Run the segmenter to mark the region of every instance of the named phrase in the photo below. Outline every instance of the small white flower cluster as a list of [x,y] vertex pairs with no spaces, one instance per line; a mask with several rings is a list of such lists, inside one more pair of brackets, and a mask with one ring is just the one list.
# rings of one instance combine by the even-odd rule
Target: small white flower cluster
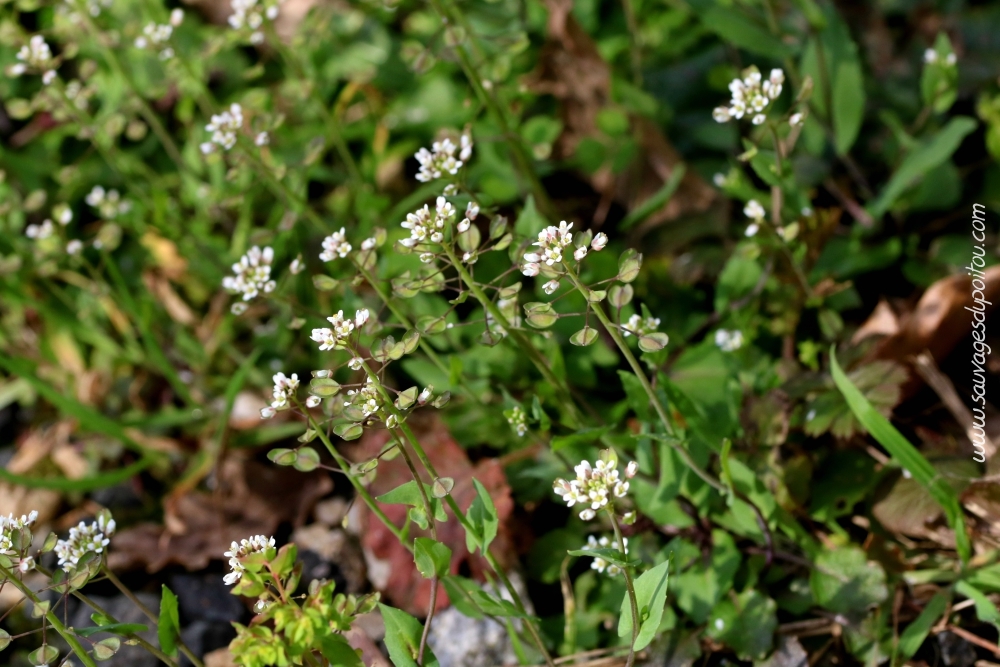
[[184,12],[179,8],[175,8],[170,15],[169,24],[158,24],[154,22],[147,24],[143,30],[143,34],[135,39],[134,44],[139,49],[159,50],[159,56],[161,60],[168,60],[174,56],[174,50],[168,45],[174,29],[183,22]]
[[[612,540],[605,536],[598,539],[589,534],[587,544],[581,548],[585,550],[595,550],[601,548],[609,548],[619,550],[620,548],[617,540]],[[622,572],[621,568],[599,557],[595,557],[590,568],[601,573],[605,573],[610,576],[614,576]],[[627,553],[628,542],[628,538],[622,538]]]
[[[566,502],[568,507],[572,507],[576,504],[590,504],[590,507],[580,512],[580,518],[586,521],[593,519],[597,511],[607,506],[612,497],[623,498],[629,489],[629,482],[621,480],[617,468],[617,461],[613,456],[607,460],[598,460],[593,467],[586,459],[575,467],[576,479],[568,482],[560,478],[554,482],[554,491]],[[626,479],[633,478],[637,471],[637,464],[633,461],[628,464],[625,475]]]
[[953,67],[957,65],[957,55],[953,52],[949,52],[943,60],[941,58],[937,50],[933,48],[927,48],[924,53],[924,63],[931,65],[940,63],[946,67]]
[[120,193],[115,189],[111,189],[106,192],[104,187],[97,184],[85,198],[86,203],[97,210],[104,219],[111,220],[130,211],[132,207],[131,202],[121,197]]
[[523,437],[527,431],[527,416],[521,406],[516,406],[511,411],[507,419],[509,424],[519,437]]
[[[445,173],[455,175],[463,165],[471,156],[473,144],[470,134],[462,134],[459,147],[452,140],[447,138],[433,143],[430,150],[422,148],[414,155],[420,164],[416,179],[421,182],[429,182],[443,177]],[[456,151],[460,152],[456,159],[455,155]]]
[[12,514],[6,516],[0,515],[0,555],[4,555],[10,557],[18,556],[18,552],[13,549],[13,533],[29,527],[37,520],[38,512],[33,510],[27,515],[22,515],[19,519]]
[[767,80],[763,80],[760,72],[754,65],[743,71],[743,78],[734,79],[729,86],[732,97],[729,106],[720,106],[713,110],[713,118],[720,123],[727,122],[733,118],[740,119],[747,114],[752,114],[752,124],[757,125],[762,125],[766,119],[766,112],[772,101],[776,99],[782,91],[784,79],[784,72],[780,69],[772,69]]
[[765,217],[766,213],[762,205],[756,200],[749,200],[744,208],[744,214],[753,221],[746,229],[745,234],[748,238],[756,235]]
[[[363,414],[366,419],[377,415],[382,409],[382,398],[377,386],[373,383],[372,378],[368,375],[365,385],[359,389],[352,389],[347,392],[348,399],[343,402],[344,407],[354,406],[360,408]],[[390,415],[385,424],[392,429],[396,424],[394,415]]]
[[622,327],[624,336],[628,337],[633,334],[637,336],[641,336],[655,332],[658,328],[661,322],[659,318],[652,317],[644,318],[637,314],[632,314]]
[[743,335],[741,331],[737,330],[727,330],[721,329],[715,332],[715,343],[722,351],[731,352],[738,350],[743,345]]
[[51,220],[46,218],[41,224],[29,224],[25,229],[26,236],[34,240],[39,241],[47,239],[53,236],[55,228]]
[[249,41],[253,44],[262,44],[266,36],[261,29],[264,23],[265,19],[273,21],[278,17],[280,2],[260,2],[256,0],[232,0],[231,5],[233,12],[228,18],[228,22],[233,29],[238,31],[246,28],[250,30]]
[[435,209],[433,213],[426,204],[415,212],[407,214],[406,220],[399,225],[405,229],[410,230],[410,237],[399,241],[403,246],[411,248],[428,243],[438,244],[444,239],[443,231],[446,225],[453,221],[456,216],[456,208],[442,196],[436,198]]
[[274,387],[272,392],[273,398],[271,405],[261,409],[260,413],[262,419],[269,419],[275,416],[278,411],[287,410],[290,406],[290,400],[294,395],[299,385],[299,380],[297,374],[293,373],[290,377],[286,377],[282,371],[273,376]]
[[368,321],[370,314],[368,309],[361,309],[356,311],[355,317],[353,321],[349,318],[345,318],[342,309],[336,315],[326,318],[332,324],[332,328],[316,328],[311,331],[311,340],[318,342],[320,351],[343,348],[344,342],[356,328],[360,329]]
[[30,70],[39,71],[44,71],[43,82],[47,85],[55,78],[55,72],[52,68],[53,64],[52,51],[41,35],[33,35],[27,45],[22,46],[16,55],[18,62],[9,69],[10,74],[16,77],[22,75]]
[[54,551],[58,557],[58,565],[65,571],[70,571],[84,555],[91,552],[101,554],[110,541],[110,537],[114,534],[116,527],[115,520],[100,515],[97,520],[88,524],[82,521],[76,526],[71,528],[67,539],[57,541]]
[[342,227],[339,231],[327,236],[322,243],[323,252],[319,255],[320,259],[326,262],[332,261],[338,257],[343,258],[347,256],[352,249],[351,244],[346,241],[345,228]]
[[[524,255],[524,263],[521,268],[523,274],[530,277],[537,276],[541,270],[542,263],[550,267],[562,262],[564,249],[571,245],[573,236],[570,230],[574,225],[563,220],[558,227],[550,226],[539,232],[538,239],[533,245],[539,247],[539,252],[529,252]],[[608,236],[601,231],[591,240],[590,249],[597,251],[603,250],[608,241]],[[578,262],[583,260],[588,252],[588,248],[585,244],[574,249],[573,256]],[[559,284],[557,280],[552,280],[543,285],[544,292],[551,294],[557,289]]]
[[233,103],[228,111],[213,115],[210,123],[205,126],[206,131],[212,133],[211,140],[200,145],[201,152],[206,155],[215,151],[218,146],[225,150],[229,150],[235,146],[239,133],[242,129],[244,121],[241,104]]
[[245,569],[241,563],[240,559],[254,553],[261,552],[276,545],[273,537],[266,537],[262,535],[255,535],[248,539],[243,539],[240,543],[232,542],[229,550],[223,554],[229,561],[231,572],[224,577],[225,584],[230,585],[234,584],[240,580]]
[[[226,276],[223,280],[223,287],[228,291],[235,294],[242,294],[242,302],[250,301],[261,292],[270,293],[276,288],[276,282],[271,277],[271,265],[273,260],[274,252],[271,247],[265,247],[262,251],[258,246],[254,246],[237,262],[231,266],[235,276]],[[233,314],[240,314],[246,310],[246,303],[238,303],[233,306]]]

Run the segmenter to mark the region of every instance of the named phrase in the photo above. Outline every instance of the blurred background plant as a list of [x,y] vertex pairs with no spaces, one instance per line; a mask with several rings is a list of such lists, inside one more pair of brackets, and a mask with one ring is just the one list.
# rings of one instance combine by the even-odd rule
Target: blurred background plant
[[[38,512],[16,559],[37,553],[37,570],[4,561],[2,648],[12,664],[44,664],[96,649],[34,630],[51,627],[115,646],[110,661],[225,664],[386,664],[382,644],[395,664],[496,665],[508,663],[651,664],[972,663],[997,659],[1000,527],[995,463],[997,362],[982,360],[986,404],[973,403],[972,276],[988,302],[1000,297],[994,217],[1000,210],[1000,9],[988,3],[585,0],[338,2],[201,0],[185,7],[134,0],[0,3],[0,462],[0,514]],[[97,619],[81,598],[47,588],[57,554],[41,538],[112,509],[118,529],[79,583],[106,613]],[[591,487],[590,461],[616,461],[624,473]],[[973,255],[973,203],[986,219],[984,253]],[[24,592],[52,597],[39,615],[19,603]]]

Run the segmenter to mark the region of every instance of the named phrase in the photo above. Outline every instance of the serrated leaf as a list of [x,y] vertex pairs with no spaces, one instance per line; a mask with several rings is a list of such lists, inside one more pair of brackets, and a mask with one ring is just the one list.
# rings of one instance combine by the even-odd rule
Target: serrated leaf
[[868,561],[863,550],[854,546],[845,546],[834,550],[827,550],[820,553],[815,559],[816,569],[811,571],[810,584],[817,603],[821,606],[836,613],[853,613],[860,612],[887,599],[888,595],[885,570],[877,563]]

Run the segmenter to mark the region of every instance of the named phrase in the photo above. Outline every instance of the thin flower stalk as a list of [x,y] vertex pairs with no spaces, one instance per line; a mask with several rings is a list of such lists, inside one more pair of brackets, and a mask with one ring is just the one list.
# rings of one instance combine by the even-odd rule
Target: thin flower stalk
[[[632,634],[629,653],[625,667],[632,667],[635,659],[635,645],[638,635],[640,623],[637,600],[633,579],[632,566],[627,566],[622,570],[629,598],[632,618]],[[610,507],[606,511],[611,521],[619,549],[623,559],[627,561],[626,544],[616,515]]]
[[[52,609],[48,609],[43,616],[69,646],[72,651],[85,667],[97,667],[95,660],[90,654],[80,643],[76,635],[61,622],[57,614]],[[17,588],[22,595],[30,600],[38,607],[42,607],[42,601],[35,592],[16,576],[14,572],[0,565],[0,576]]]

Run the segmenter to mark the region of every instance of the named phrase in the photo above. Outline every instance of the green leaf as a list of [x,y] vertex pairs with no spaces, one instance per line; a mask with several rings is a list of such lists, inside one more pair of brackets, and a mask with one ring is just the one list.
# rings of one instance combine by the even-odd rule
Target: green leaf
[[411,480],[376,498],[380,503],[391,504],[403,504],[411,506],[418,506],[422,504],[422,499],[416,480]]
[[835,382],[855,416],[869,432],[915,480],[925,487],[943,508],[949,523],[955,533],[956,548],[963,562],[967,562],[971,554],[971,546],[965,526],[963,511],[957,494],[954,488],[937,475],[934,468],[920,452],[883,416],[879,414],[842,371],[836,359],[835,350],[831,348],[831,371]]
[[473,478],[473,482],[476,490],[477,496],[470,507],[467,515],[475,534],[468,530],[466,534],[467,544],[471,553],[478,546],[483,554],[487,552],[491,543],[496,536],[498,531],[499,522],[495,506],[487,490],[477,479]]
[[969,599],[973,600],[975,607],[978,619],[984,622],[991,623],[1000,630],[1000,611],[992,601],[981,591],[967,581],[958,581],[955,586],[955,591]]
[[[388,650],[393,664],[397,667],[417,667],[417,661],[422,630],[422,626],[418,620],[405,612],[380,603],[378,606],[385,624],[385,643]],[[425,647],[425,651],[423,663],[424,667],[440,667],[429,647]]]
[[895,172],[876,200],[868,208],[874,218],[879,218],[892,207],[900,196],[931,170],[948,160],[957,149],[966,135],[975,130],[978,124],[974,119],[963,116],[957,116],[952,118],[944,128],[909,153]]
[[678,162],[674,167],[667,181],[652,195],[627,214],[618,224],[618,230],[626,230],[641,223],[657,211],[663,208],[670,200],[679,186],[686,172],[686,165]]
[[928,603],[918,617],[907,626],[903,633],[899,636],[898,643],[894,648],[894,653],[892,659],[892,665],[899,665],[906,664],[917,651],[927,637],[932,627],[941,617],[945,612],[948,605],[948,597],[941,593],[937,593]]
[[568,555],[573,556],[599,558],[617,566],[623,568],[632,565],[637,565],[640,561],[630,560],[626,560],[619,549],[611,548],[598,548],[596,549],[580,549],[567,551]]
[[171,656],[177,656],[177,642],[180,635],[178,600],[176,596],[166,585],[162,585],[162,590],[158,624],[158,638],[162,651]]
[[97,633],[110,633],[125,636],[146,631],[149,629],[147,625],[132,623],[115,623],[112,624],[81,628],[74,628],[75,634],[86,637],[92,636]]
[[810,584],[817,603],[830,611],[847,614],[860,612],[887,599],[888,595],[885,572],[879,564],[867,561],[864,551],[854,546],[845,546],[840,548],[821,552],[817,557],[810,578]]
[[[638,634],[633,648],[638,651],[649,645],[653,639],[662,619],[666,598],[671,560],[669,559],[645,572],[634,581],[634,586],[640,621]],[[620,637],[631,636],[633,624],[629,597],[627,593],[622,602],[618,631]]]
[[429,538],[420,537],[415,539],[414,546],[414,557],[418,571],[426,578],[442,577],[449,573],[452,550],[442,543]]
[[335,665],[338,667],[365,667],[360,654],[360,649],[354,649],[342,635],[331,633],[325,633],[319,640],[319,648],[321,653],[331,665]]
[[700,18],[705,27],[718,35],[725,41],[755,54],[779,60],[794,54],[794,49],[772,35],[764,26],[754,22],[734,7],[713,6],[700,13]]
[[111,637],[97,642],[93,647],[93,654],[95,659],[99,661],[109,660],[117,653],[121,646],[121,640],[116,637]]
[[469,597],[482,612],[489,615],[499,617],[506,617],[525,618],[527,615],[518,610],[516,606],[510,601],[497,597],[486,592],[481,589],[477,588],[469,592]]
[[479,590],[479,586],[472,580],[456,575],[448,575],[442,580],[451,603],[464,615],[470,618],[480,619],[484,617],[482,611],[471,597],[472,591]]
[[753,589],[748,589],[734,598],[723,599],[713,611],[708,623],[707,635],[724,642],[736,651],[738,657],[742,660],[760,660],[771,649],[774,632],[777,627],[776,604],[774,600]]
[[537,237],[538,233],[548,224],[544,217],[538,212],[533,196],[529,195],[523,208],[514,225],[514,230],[520,234],[527,237]]

